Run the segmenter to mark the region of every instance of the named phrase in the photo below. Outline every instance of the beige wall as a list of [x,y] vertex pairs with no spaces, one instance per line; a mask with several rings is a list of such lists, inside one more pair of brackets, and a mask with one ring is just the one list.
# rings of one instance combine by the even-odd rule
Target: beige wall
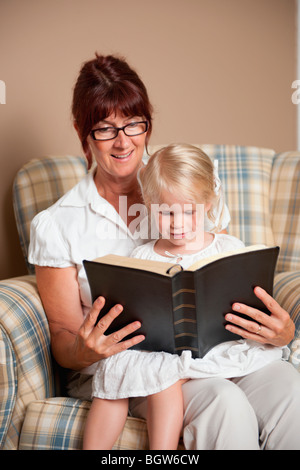
[[155,128],[151,144],[175,141],[188,141],[194,143],[229,143],[270,147],[278,151],[296,149],[296,107],[291,100],[291,84],[296,78],[296,5],[294,0],[116,0],[110,2],[99,0],[0,0],[0,79],[6,82],[6,104],[0,104],[0,279],[26,273],[13,217],[11,190],[13,178],[19,167],[29,159],[51,154],[80,154],[81,150],[70,119],[71,90],[81,63],[92,57],[95,51],[106,53],[121,53],[135,67],[144,80],[155,108]]

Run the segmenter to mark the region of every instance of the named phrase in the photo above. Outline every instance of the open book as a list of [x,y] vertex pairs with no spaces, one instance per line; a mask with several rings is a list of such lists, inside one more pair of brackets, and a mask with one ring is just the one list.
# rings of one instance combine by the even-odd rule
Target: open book
[[105,256],[92,261],[83,261],[90,287],[93,302],[100,295],[105,297],[106,301],[105,307],[100,315],[104,315],[113,306],[117,303],[123,304],[124,310],[114,321],[105,334],[118,330],[132,321],[138,320],[143,324],[138,333],[146,336],[145,340],[133,348],[154,351],[163,351],[180,354],[184,350],[191,350],[193,357],[202,357],[213,347],[222,342],[241,338],[225,329],[225,314],[233,311],[231,307],[234,302],[240,302],[269,313],[265,306],[253,293],[254,286],[260,286],[272,296],[275,268],[280,247],[267,248],[259,244],[234,251],[220,254],[198,261],[187,270],[176,264],[111,255]]

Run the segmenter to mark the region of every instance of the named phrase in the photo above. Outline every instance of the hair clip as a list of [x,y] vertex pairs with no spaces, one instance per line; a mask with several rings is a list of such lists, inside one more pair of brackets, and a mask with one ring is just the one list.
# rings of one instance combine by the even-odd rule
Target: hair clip
[[218,160],[216,159],[214,159],[213,164],[214,168],[213,172],[214,178],[214,191],[216,195],[220,195],[219,194],[221,187],[221,181],[219,177],[218,170]]

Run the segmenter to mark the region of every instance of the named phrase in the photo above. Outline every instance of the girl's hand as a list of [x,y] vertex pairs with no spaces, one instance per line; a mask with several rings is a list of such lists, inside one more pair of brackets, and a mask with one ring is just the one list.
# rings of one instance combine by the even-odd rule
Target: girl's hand
[[123,307],[118,304],[111,308],[109,312],[104,316],[100,320],[96,325],[96,322],[99,314],[105,303],[104,297],[99,297],[94,303],[89,313],[86,317],[76,336],[76,341],[75,350],[83,365],[82,359],[84,356],[84,363],[87,366],[101,359],[106,358],[117,353],[125,350],[139,343],[146,338],[142,335],[133,336],[133,338],[122,341],[126,336],[132,333],[141,327],[141,323],[137,321],[132,323],[117,331],[109,335],[105,335],[106,331],[116,317],[123,311]]
[[237,334],[246,339],[250,339],[260,343],[281,347],[287,345],[293,339],[295,332],[295,326],[289,315],[266,291],[259,287],[254,288],[255,295],[263,302],[271,314],[268,315],[263,312],[243,304],[237,303],[233,304],[233,310],[251,317],[253,321],[244,319],[231,313],[226,315],[225,319],[235,325],[229,324],[224,327],[233,333]]

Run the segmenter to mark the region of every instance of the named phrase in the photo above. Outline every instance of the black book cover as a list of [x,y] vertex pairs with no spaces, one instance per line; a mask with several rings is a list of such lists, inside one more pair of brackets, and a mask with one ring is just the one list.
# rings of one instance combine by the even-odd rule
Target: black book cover
[[233,311],[231,307],[234,302],[240,302],[269,313],[265,306],[253,293],[254,286],[260,286],[272,296],[275,268],[280,247],[272,247],[230,255],[212,262],[195,271],[183,270],[171,275],[164,275],[145,270],[113,265],[100,262],[101,258],[96,261],[83,261],[91,291],[93,301],[100,295],[106,298],[105,308],[101,312],[101,317],[112,307],[118,303],[123,305],[124,311],[114,321],[105,334],[109,334],[136,320],[140,321],[142,326],[135,334],[144,334],[146,339],[133,348],[154,351],[163,351],[180,354],[184,350],[191,350],[193,357],[202,357],[213,347],[220,343],[241,338],[225,329],[225,314]]

